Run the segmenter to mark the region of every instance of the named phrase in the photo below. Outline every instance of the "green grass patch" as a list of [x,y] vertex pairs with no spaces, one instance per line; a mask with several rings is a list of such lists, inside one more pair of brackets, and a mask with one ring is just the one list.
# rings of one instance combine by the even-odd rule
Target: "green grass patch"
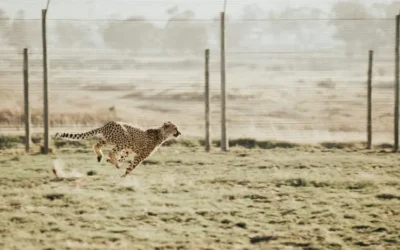
[[[316,144],[300,144],[287,141],[271,140],[257,140],[253,138],[239,138],[235,139],[229,139],[229,147],[240,147],[248,149],[291,149],[295,148],[307,150],[314,149],[343,150],[349,150],[354,151],[366,149],[366,143],[362,142],[324,142]],[[60,150],[69,149],[83,149],[81,150],[91,149],[92,145],[98,142],[98,138],[94,137],[84,140],[76,141],[52,138],[52,144],[55,148]],[[179,139],[172,139],[164,142],[163,147],[177,147],[195,148],[204,147],[205,143],[204,139],[200,138],[187,138],[183,139],[177,138]],[[11,135],[0,135],[0,150],[3,149],[23,148],[24,142],[24,136],[18,135],[19,136]],[[394,147],[388,143],[381,143],[383,144],[374,145],[373,150],[381,150],[381,152],[386,152]],[[37,134],[31,137],[34,144],[41,145],[43,136],[41,134]],[[220,148],[220,140],[212,140],[212,147]]]
[[360,142],[323,142],[319,144],[324,148],[331,149],[365,149],[366,147],[366,143]]
[[68,140],[56,139],[58,140],[53,140],[53,143],[56,148],[83,148],[88,147],[90,146],[88,142],[86,141],[76,141]]

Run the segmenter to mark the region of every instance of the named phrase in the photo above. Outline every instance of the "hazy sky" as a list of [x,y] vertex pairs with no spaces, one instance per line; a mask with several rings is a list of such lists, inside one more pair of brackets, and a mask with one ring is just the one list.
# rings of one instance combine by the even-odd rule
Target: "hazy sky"
[[[48,18],[59,18],[64,19],[73,18],[86,19],[121,18],[132,16],[142,16],[148,19],[160,19],[167,18],[166,11],[167,9],[176,5],[181,11],[189,9],[196,13],[196,18],[210,18],[218,15],[223,7],[223,0],[52,0],[50,4]],[[342,0],[231,0],[227,2],[227,13],[232,16],[236,16],[244,5],[252,3],[258,4],[261,8],[268,10],[283,9],[289,7],[297,7],[301,6],[316,7],[324,10],[328,10],[332,4]],[[10,17],[14,17],[18,10],[24,10],[26,14],[26,18],[40,18],[41,9],[46,7],[47,0],[0,0],[0,9],[5,10]],[[365,4],[378,3],[389,3],[393,0],[362,0],[361,2]]]

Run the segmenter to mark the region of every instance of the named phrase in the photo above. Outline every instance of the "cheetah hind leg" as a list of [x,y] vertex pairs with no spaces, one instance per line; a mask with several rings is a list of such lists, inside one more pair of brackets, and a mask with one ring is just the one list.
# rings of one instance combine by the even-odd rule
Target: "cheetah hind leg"
[[104,139],[100,139],[98,143],[94,145],[93,144],[93,148],[97,156],[97,161],[100,162],[101,162],[103,155],[101,148],[106,144],[106,141]]

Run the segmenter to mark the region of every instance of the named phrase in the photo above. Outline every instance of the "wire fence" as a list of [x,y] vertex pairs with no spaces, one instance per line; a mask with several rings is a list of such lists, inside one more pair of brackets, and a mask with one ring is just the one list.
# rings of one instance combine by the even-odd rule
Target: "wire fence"
[[[228,18],[226,34],[227,44],[227,127],[229,138],[245,137],[296,141],[300,142],[366,140],[368,49],[374,49],[372,125],[374,143],[392,142],[394,111],[394,66],[395,17],[328,17],[324,15],[310,18],[293,16],[293,17],[254,17]],[[210,47],[211,134],[214,139],[220,138],[220,75],[219,20],[215,18],[196,19],[189,13],[182,13],[174,18],[146,19],[136,17],[126,20],[117,18],[71,19],[53,17],[48,19],[48,46],[50,122],[52,134],[61,130],[76,131],[85,131],[112,119],[116,119],[147,127],[159,126],[165,121],[174,121],[186,136],[204,136],[204,50]],[[0,40],[0,133],[23,133],[23,98],[22,49],[29,46],[29,79],[33,132],[42,132],[43,98],[43,75],[40,18],[21,18],[9,19],[0,15],[0,33],[7,31],[8,38]]]

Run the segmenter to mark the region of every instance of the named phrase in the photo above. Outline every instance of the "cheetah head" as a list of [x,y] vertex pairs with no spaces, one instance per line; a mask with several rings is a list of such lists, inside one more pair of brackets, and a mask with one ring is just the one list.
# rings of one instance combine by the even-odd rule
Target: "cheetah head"
[[176,125],[168,121],[169,122],[164,123],[162,127],[161,128],[162,132],[166,138],[170,137],[171,136],[178,138],[181,134]]

